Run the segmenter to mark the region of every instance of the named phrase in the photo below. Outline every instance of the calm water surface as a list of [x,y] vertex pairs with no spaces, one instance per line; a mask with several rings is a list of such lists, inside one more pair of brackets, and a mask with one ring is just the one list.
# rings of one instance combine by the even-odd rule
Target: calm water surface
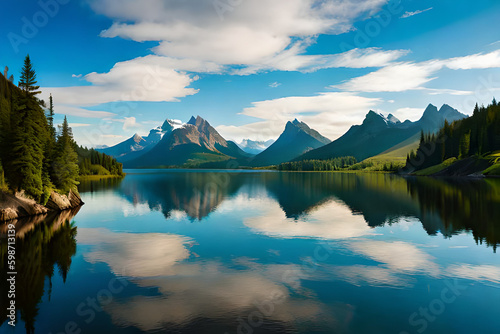
[[[500,242],[500,179],[478,180],[406,179],[390,175],[372,174],[185,171],[130,170],[124,180],[108,180],[82,183],[80,189],[85,205],[77,212],[18,223],[17,262],[17,326],[12,330],[5,320],[7,303],[6,271],[2,270],[0,283],[2,319],[1,333],[281,333],[498,333],[500,326],[500,258],[495,249]],[[1,259],[5,269],[6,247],[2,238]]]

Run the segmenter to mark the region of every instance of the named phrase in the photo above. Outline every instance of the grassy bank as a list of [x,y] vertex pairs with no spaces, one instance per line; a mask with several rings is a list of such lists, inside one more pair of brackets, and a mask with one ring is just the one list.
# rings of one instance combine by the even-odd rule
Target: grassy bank
[[125,173],[122,175],[83,175],[78,178],[82,181],[87,181],[98,180],[107,179],[122,178],[126,175]]

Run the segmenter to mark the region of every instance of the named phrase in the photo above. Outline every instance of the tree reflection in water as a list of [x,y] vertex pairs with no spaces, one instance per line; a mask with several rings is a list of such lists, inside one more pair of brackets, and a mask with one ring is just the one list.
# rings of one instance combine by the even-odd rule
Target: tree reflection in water
[[[65,283],[70,268],[73,256],[76,252],[76,241],[77,227],[69,221],[77,214],[79,208],[73,210],[69,210],[56,214],[32,217],[28,219],[8,222],[16,225],[17,238],[16,243],[16,308],[20,315],[20,319],[25,323],[26,333],[34,333],[35,322],[39,311],[39,304],[44,294],[45,279],[48,279],[48,297],[50,302],[53,273],[57,270]],[[0,292],[2,296],[0,304],[2,321],[0,326],[7,321],[7,308],[10,301],[6,298],[9,287],[7,283],[7,271],[3,270],[0,273]],[[2,238],[0,249],[0,264],[2,268],[6,268],[7,254],[7,246],[6,239]],[[6,231],[7,225],[5,223],[1,228],[2,236]]]

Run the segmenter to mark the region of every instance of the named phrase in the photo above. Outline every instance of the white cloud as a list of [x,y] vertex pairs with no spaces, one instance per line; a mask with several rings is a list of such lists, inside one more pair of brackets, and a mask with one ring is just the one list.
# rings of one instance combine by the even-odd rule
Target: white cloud
[[456,70],[460,69],[464,70],[469,69],[477,69],[496,68],[500,67],[500,50],[497,50],[486,54],[480,53],[472,55],[461,57],[452,58],[445,61],[446,66],[451,69]]
[[271,2],[264,0],[243,1],[233,7],[231,11],[225,12],[221,21],[221,13],[215,9],[213,0],[174,1],[149,0],[146,7],[141,1],[135,0],[120,1],[114,0],[94,1],[90,2],[96,12],[111,17],[114,21],[111,27],[101,33],[102,37],[118,37],[140,41],[156,41],[160,44],[153,50],[157,54],[175,58],[194,59],[228,65],[252,65],[258,68],[272,68],[276,65],[297,69],[307,64],[310,68],[312,63],[325,61],[322,57],[299,56],[318,34],[339,34],[350,30],[354,20],[366,18],[377,13],[388,0],[276,0]]
[[105,111],[98,111],[85,109],[72,106],[64,105],[60,105],[56,101],[55,108],[55,113],[58,114],[63,115],[80,117],[89,118],[107,118],[115,116],[115,114]]
[[81,78],[82,76],[82,74],[77,74],[79,75],[73,74],[72,73],[72,78]]
[[79,123],[69,123],[69,126],[72,128],[82,127],[86,127],[91,126],[91,124]]
[[320,55],[303,55],[310,42],[297,42],[289,48],[278,55],[274,55],[264,60],[258,64],[250,65],[241,69],[234,70],[232,74],[246,75],[268,70],[292,71],[311,72],[327,68],[356,68],[379,67],[385,66],[407,54],[408,50],[389,50],[385,51],[379,48],[355,49],[340,54]]
[[426,88],[422,88],[430,93],[428,94],[431,95],[441,95],[443,94],[460,96],[471,95],[475,93],[471,91],[466,91],[450,89],[438,89]]
[[43,91],[50,91],[57,99],[57,104],[70,105],[89,106],[118,101],[151,101],[155,102],[166,101],[178,101],[178,98],[194,94],[198,91],[188,87],[197,77],[175,71],[171,67],[171,60],[156,56],[147,56],[123,62],[116,63],[108,73],[100,73],[92,72],[83,77],[91,86],[56,87],[44,88]]
[[454,70],[464,70],[494,68],[500,68],[500,49],[486,54],[481,53],[462,57],[458,57],[441,60],[437,59],[418,63],[408,62],[394,63],[365,75],[351,79],[341,84],[332,87],[341,89],[346,91],[367,92],[399,92],[416,89],[428,89],[431,95],[439,94],[464,95],[470,95],[472,92],[449,89],[429,89],[422,86],[435,79],[435,73],[445,67]]
[[272,83],[271,84],[270,82],[269,87],[273,88],[277,88],[277,87],[281,86],[281,83],[275,82]]
[[423,10],[417,10],[412,12],[408,11],[407,11],[400,17],[403,18],[408,18],[425,12],[429,11],[433,9],[433,7],[428,8]]
[[243,110],[242,114],[260,119],[260,121],[240,126],[221,125],[216,128],[224,137],[239,141],[246,138],[257,140],[265,140],[278,137],[282,132],[287,121],[292,120],[297,117],[325,136],[333,140],[337,138],[347,131],[351,125],[360,122],[369,109],[380,103],[382,99],[361,97],[352,93],[338,92],[329,92],[311,96],[294,96],[251,103],[254,105]]
[[423,109],[421,108],[414,108],[406,107],[404,108],[400,108],[398,109],[393,113],[396,117],[402,121],[407,120],[407,119],[411,121],[416,121],[420,119],[423,113]]
[[416,89],[428,82],[436,78],[431,76],[438,70],[442,68],[442,64],[438,61],[432,61],[423,63],[401,63],[393,64],[363,76],[354,78],[342,84],[333,87],[348,91],[375,92],[400,92],[412,89]]
[[142,125],[136,122],[136,118],[134,117],[125,117],[124,119],[123,130],[127,131],[128,130],[133,130],[142,128]]

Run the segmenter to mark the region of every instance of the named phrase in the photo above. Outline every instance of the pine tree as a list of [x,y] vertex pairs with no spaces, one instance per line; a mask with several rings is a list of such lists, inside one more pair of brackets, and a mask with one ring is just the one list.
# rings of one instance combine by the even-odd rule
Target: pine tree
[[57,188],[67,193],[70,190],[75,189],[78,184],[77,179],[79,175],[78,156],[74,149],[75,145],[71,129],[69,126],[66,116],[60,129],[60,134],[57,141],[56,152],[56,156],[53,163],[53,180]]
[[39,202],[42,198],[44,184],[42,176],[42,170],[44,155],[45,143],[48,138],[47,123],[44,112],[40,106],[40,101],[35,97],[39,92],[36,83],[36,74],[28,55],[25,60],[25,64],[21,73],[21,78],[19,85],[22,91],[19,93],[14,94],[13,108],[11,116],[11,132],[9,138],[9,154],[8,165],[6,169],[8,182],[16,190],[25,190],[27,194],[31,196]]
[[477,115],[479,112],[479,108],[478,103],[476,103],[473,111],[473,115]]
[[56,131],[54,127],[53,121],[54,117],[54,108],[52,95],[50,93],[49,102],[48,114],[47,119],[49,128],[51,136],[54,141],[56,140]]
[[18,86],[28,95],[34,97],[41,92],[37,89],[41,88],[35,84],[37,84],[36,77],[36,73],[32,65],[29,55],[27,55],[25,59]]

